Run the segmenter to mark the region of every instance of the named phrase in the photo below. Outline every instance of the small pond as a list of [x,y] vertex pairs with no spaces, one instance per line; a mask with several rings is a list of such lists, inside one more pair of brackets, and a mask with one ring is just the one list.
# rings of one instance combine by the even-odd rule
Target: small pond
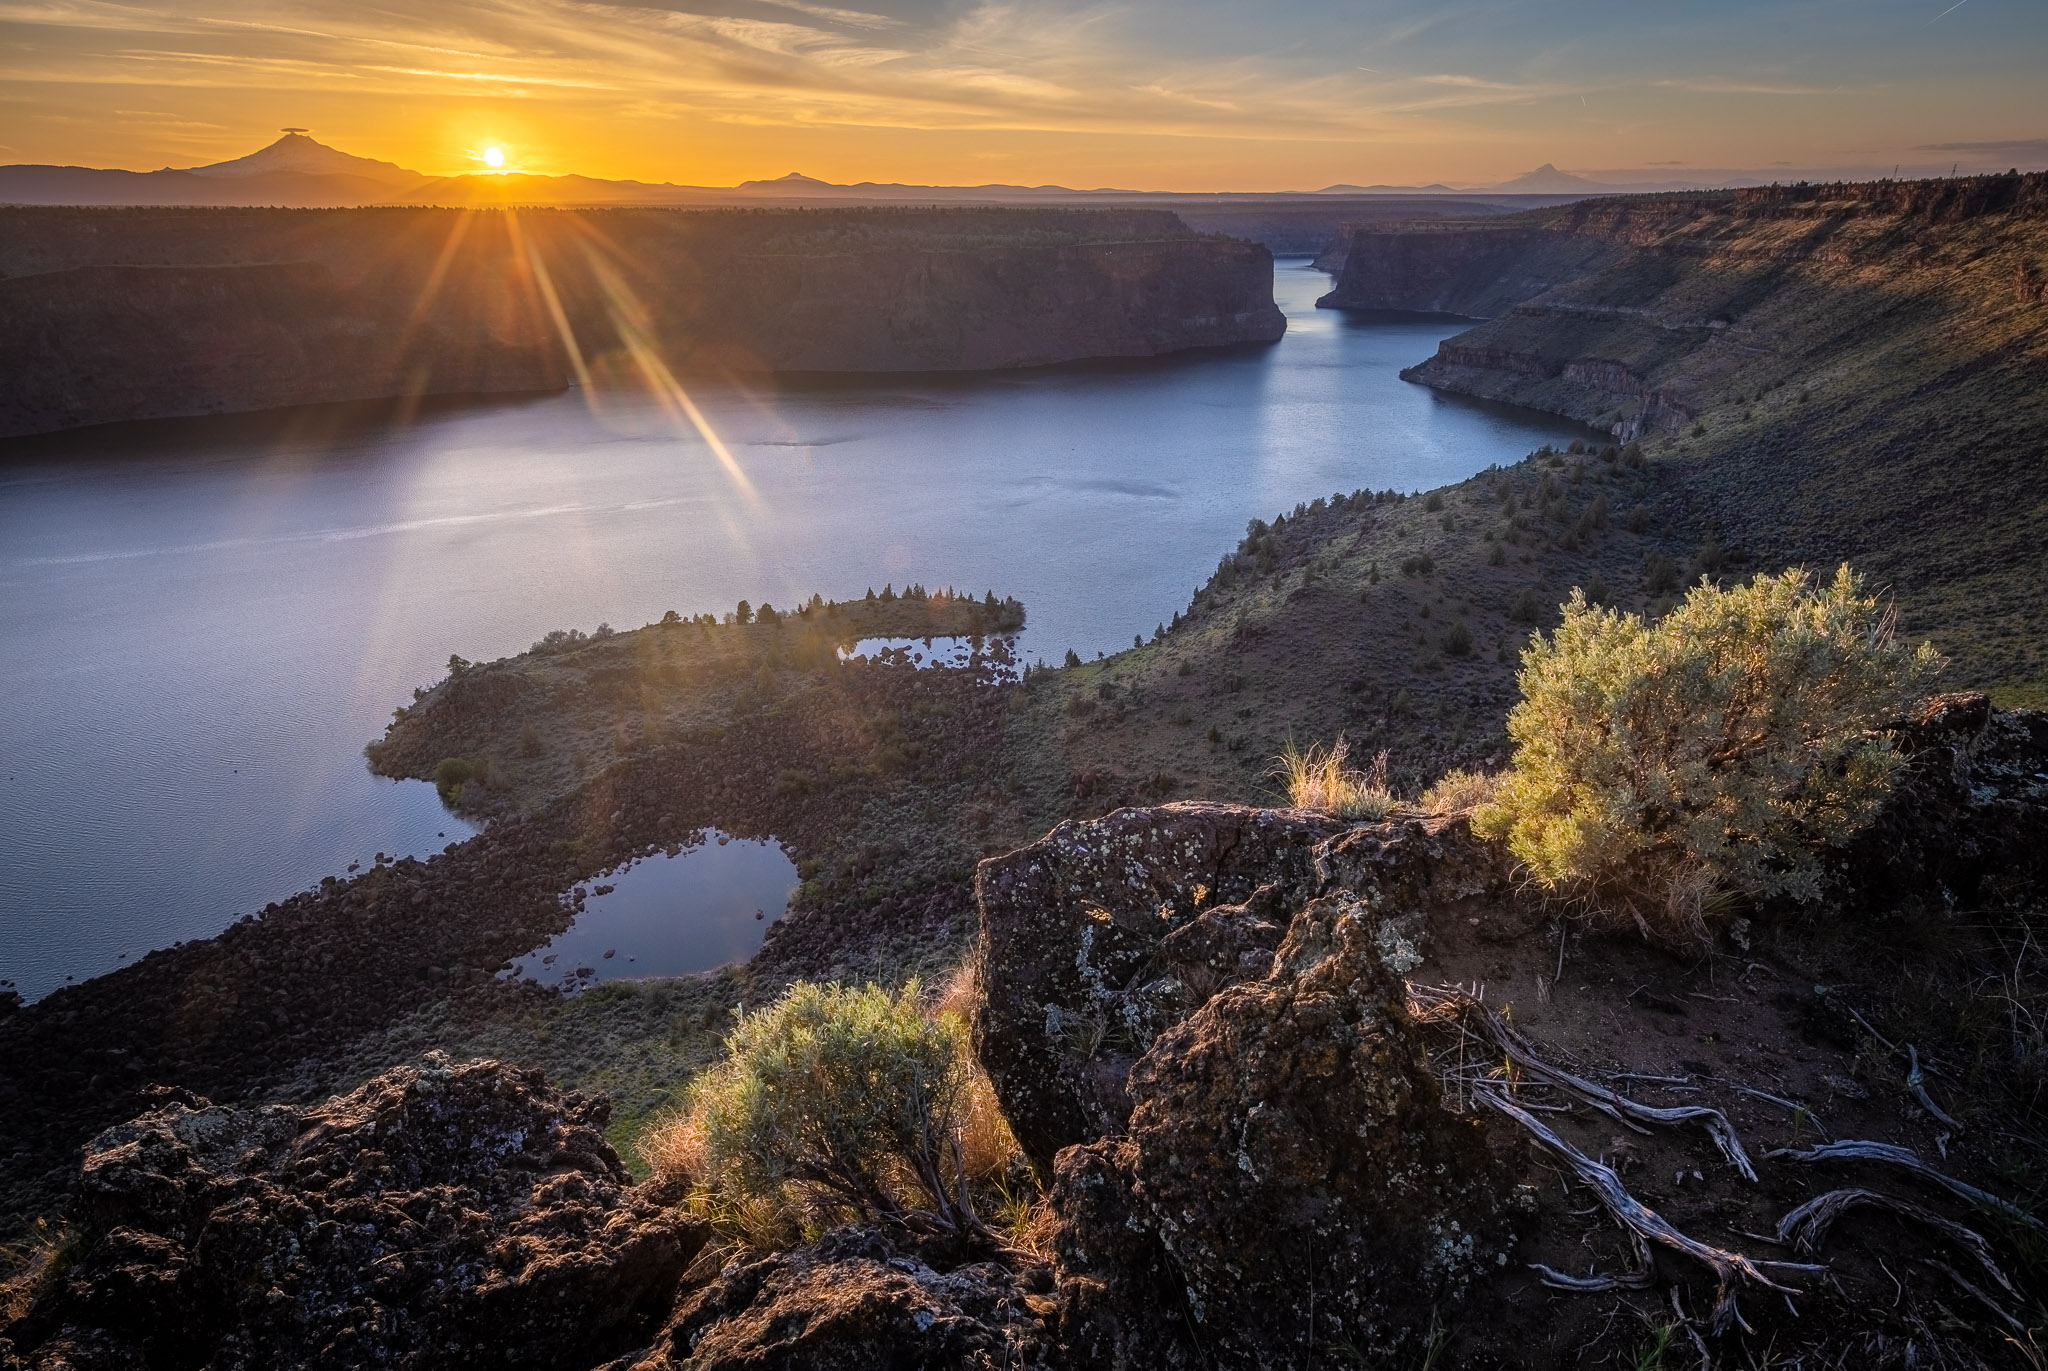
[[780,845],[770,840],[739,839],[713,829],[674,855],[657,853],[585,884],[589,894],[582,911],[568,930],[515,962],[512,974],[572,991],[610,980],[674,976],[706,971],[750,957],[759,948],[769,924],[781,917],[799,881],[794,863]]
[[938,667],[966,668],[980,664],[999,674],[1015,674],[1014,637],[937,636],[932,638],[880,637],[859,639],[850,649],[842,647],[839,654],[842,661],[861,660],[887,664],[907,665],[915,668]]

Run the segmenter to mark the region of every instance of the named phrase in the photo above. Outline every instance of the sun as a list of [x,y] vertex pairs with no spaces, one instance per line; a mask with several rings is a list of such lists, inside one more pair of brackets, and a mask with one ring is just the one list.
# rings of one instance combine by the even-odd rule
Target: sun
[[493,169],[499,169],[503,167],[506,159],[503,148],[496,145],[488,145],[482,151],[482,159],[486,165]]

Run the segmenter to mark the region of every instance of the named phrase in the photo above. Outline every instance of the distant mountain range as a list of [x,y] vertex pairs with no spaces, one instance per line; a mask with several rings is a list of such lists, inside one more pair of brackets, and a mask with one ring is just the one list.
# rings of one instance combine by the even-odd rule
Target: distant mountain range
[[295,130],[248,156],[203,166],[147,172],[29,164],[0,166],[0,203],[19,204],[339,207],[380,204],[449,205],[562,204],[624,206],[838,203],[1212,203],[1222,200],[1374,196],[1495,195],[1570,198],[1625,192],[1698,188],[1698,183],[1606,184],[1574,176],[1547,165],[1497,186],[1461,188],[1447,186],[1331,185],[1318,191],[1227,194],[1185,193],[994,184],[961,187],[865,182],[843,186],[796,173],[725,188],[511,172],[432,177],[385,162],[347,154]]

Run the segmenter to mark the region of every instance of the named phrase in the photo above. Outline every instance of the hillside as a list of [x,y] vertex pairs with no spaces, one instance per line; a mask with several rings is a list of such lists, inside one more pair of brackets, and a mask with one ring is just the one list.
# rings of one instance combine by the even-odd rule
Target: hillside
[[1906,626],[1954,655],[1961,679],[1994,687],[2006,701],[2048,699],[2048,558],[2039,535],[2048,493],[2048,175],[1782,188],[1593,201],[1475,224],[1355,228],[1329,307],[1428,310],[1488,317],[1405,375],[1436,387],[1566,414],[1643,443],[1653,459],[1669,468],[1704,531],[1764,564],[1851,560],[1898,593]]

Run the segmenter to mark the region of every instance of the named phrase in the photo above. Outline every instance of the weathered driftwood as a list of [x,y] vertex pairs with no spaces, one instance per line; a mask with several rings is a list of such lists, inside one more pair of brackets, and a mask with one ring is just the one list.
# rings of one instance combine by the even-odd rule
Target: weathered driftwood
[[1567,1092],[1634,1130],[1645,1133],[1644,1123],[1671,1126],[1697,1124],[1705,1128],[1724,1157],[1753,1183],[1758,1177],[1734,1127],[1720,1110],[1704,1106],[1656,1107],[1634,1101],[1616,1091],[1544,1061],[1529,1042],[1496,1013],[1463,991],[1410,987],[1420,1003],[1447,1005],[1515,1064],[1528,1073]]
[[2011,1219],[2037,1229],[2048,1228],[2041,1220],[2013,1203],[1948,1175],[1927,1164],[1909,1149],[1898,1145],[1866,1140],[1839,1140],[1803,1150],[1778,1149],[1766,1154],[1770,1159],[1782,1158],[1805,1162],[1840,1160],[1860,1160],[1881,1162],[1911,1171],[1945,1188],[1959,1197]]
[[1809,1201],[1782,1217],[1777,1228],[1777,1239],[1803,1255],[1817,1254],[1834,1222],[1851,1208],[1866,1206],[1880,1208],[1938,1232],[1969,1252],[2000,1287],[2012,1294],[2018,1293],[1994,1261],[1988,1241],[1975,1231],[1911,1201],[1863,1189],[1850,1188],[1830,1191]]
[[[1706,1265],[1717,1274],[1717,1296],[1709,1328],[1718,1335],[1732,1322],[1741,1322],[1735,1301],[1739,1284],[1745,1280],[1768,1289],[1788,1294],[1797,1292],[1772,1280],[1762,1269],[1763,1265],[1814,1273],[1826,1268],[1798,1263],[1756,1262],[1744,1255],[1703,1243],[1681,1232],[1630,1194],[1614,1171],[1567,1143],[1493,1085],[1482,1085],[1474,1090],[1474,1098],[1515,1122],[1569,1167],[1581,1182],[1590,1187],[1622,1226],[1643,1240],[1660,1244]],[[1574,1289],[1614,1288],[1583,1284],[1596,1278],[1565,1278]]]

